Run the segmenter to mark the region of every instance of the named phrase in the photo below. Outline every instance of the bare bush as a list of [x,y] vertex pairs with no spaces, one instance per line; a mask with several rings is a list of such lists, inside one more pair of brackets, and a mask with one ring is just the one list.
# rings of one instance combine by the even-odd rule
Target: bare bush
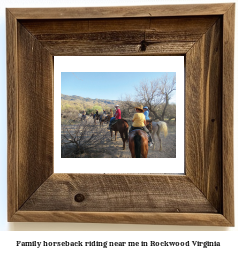
[[87,121],[83,121],[78,124],[65,124],[61,126],[61,156],[64,157],[73,157],[77,154],[81,154],[87,152],[92,149],[97,148],[100,144],[102,142],[107,138],[108,138],[108,133],[101,130],[99,125],[95,125],[92,121],[85,122]]
[[[168,112],[169,102],[173,93],[176,89],[176,75],[170,76],[169,77],[168,73],[160,78],[150,81],[147,80],[141,81],[140,85],[135,87],[136,95],[133,99],[128,95],[125,96],[125,98],[121,98],[121,108],[123,113],[128,117],[132,114],[133,116],[134,112],[134,107],[139,104],[141,104],[148,107],[150,112],[150,117],[153,119],[159,119],[164,121],[165,117],[169,117]],[[176,103],[173,109],[174,109],[173,117],[176,117]]]

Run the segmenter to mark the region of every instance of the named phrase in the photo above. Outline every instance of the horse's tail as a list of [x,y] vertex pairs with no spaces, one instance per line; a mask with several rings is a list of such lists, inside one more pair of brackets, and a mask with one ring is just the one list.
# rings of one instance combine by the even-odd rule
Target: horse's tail
[[137,132],[136,135],[134,137],[135,151],[136,158],[140,158],[141,150],[141,137]]
[[168,130],[167,123],[162,121],[158,122],[160,123],[161,131],[163,131],[165,138],[168,134]]

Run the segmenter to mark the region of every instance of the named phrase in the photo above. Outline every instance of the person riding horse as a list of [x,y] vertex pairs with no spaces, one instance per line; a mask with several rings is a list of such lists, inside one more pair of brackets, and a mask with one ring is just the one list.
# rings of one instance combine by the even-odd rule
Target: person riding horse
[[116,107],[116,113],[115,111],[114,117],[111,118],[110,121],[108,129],[111,130],[111,127],[113,123],[114,123],[119,119],[121,119],[121,111],[118,104],[117,106],[116,104],[115,109]]
[[93,116],[93,118],[96,122],[97,119],[98,121],[100,116],[97,109],[96,112]]
[[146,120],[150,120],[149,115],[149,110],[147,106],[144,106],[143,109],[145,117]]
[[132,122],[133,122],[131,127],[129,131],[129,133],[134,130],[137,129],[141,129],[147,133],[148,137],[148,145],[150,146],[154,145],[153,144],[152,138],[149,131],[146,127],[146,119],[144,113],[143,106],[141,105],[142,106],[135,107],[136,111],[136,113],[134,114]]
[[143,108],[146,121],[146,126],[150,133],[151,131],[152,133],[152,121],[149,116],[149,110],[147,106],[144,106]]
[[86,114],[85,109],[82,114],[81,120],[86,120]]
[[113,113],[112,109],[110,109],[110,112],[109,115],[111,119],[113,117]]

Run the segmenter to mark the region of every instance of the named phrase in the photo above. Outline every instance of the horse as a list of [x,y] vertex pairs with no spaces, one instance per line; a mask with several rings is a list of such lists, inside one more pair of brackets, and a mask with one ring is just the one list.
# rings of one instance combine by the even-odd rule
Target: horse
[[86,114],[82,114],[81,120],[84,121],[88,122],[87,121],[88,118]]
[[151,134],[152,130],[152,120],[146,120],[146,124],[145,124],[147,129],[148,129]]
[[148,136],[146,132],[142,130],[138,129],[134,129],[136,130],[131,131],[129,135],[129,147],[131,154],[132,158],[147,158],[148,152]]
[[103,124],[103,122],[104,122],[108,123],[109,119],[108,121],[109,117],[109,116],[105,114],[102,114],[100,117],[99,121],[100,123],[100,128]]
[[157,134],[160,144],[160,148],[159,151],[162,151],[162,144],[160,136],[160,133],[163,131],[165,138],[168,134],[168,130],[167,123],[162,121],[158,121],[160,122],[152,122],[152,132],[153,146],[153,150],[155,150],[155,134]]
[[111,141],[112,139],[112,134],[114,130],[115,132],[115,142],[117,139],[117,132],[119,132],[121,137],[123,141],[123,150],[125,150],[125,143],[128,139],[128,133],[129,125],[126,120],[122,119],[118,119],[116,123],[112,125],[110,130],[111,134]]
[[95,115],[93,116],[94,122],[96,126],[96,120],[100,120],[100,115],[93,114]]

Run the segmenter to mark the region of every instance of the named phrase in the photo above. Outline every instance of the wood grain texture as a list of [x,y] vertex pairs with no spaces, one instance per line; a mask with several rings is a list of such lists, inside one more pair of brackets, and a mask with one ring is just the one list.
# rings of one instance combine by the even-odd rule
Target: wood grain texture
[[[35,211],[65,211],[112,212],[126,211],[135,212],[171,212],[192,213],[192,212],[217,213],[216,209],[209,203],[205,197],[189,179],[185,176],[127,175],[82,174],[81,174],[54,174],[47,180],[41,186],[21,208],[20,210]],[[82,194],[86,199],[82,202],[76,202],[74,199],[76,194]]]
[[[219,18],[216,16],[210,16],[205,19],[201,17],[192,18],[190,17],[170,18],[168,23],[168,18],[137,18],[90,20],[47,20],[21,21],[21,23],[51,54],[56,56],[71,55],[159,55],[179,55],[186,54],[190,49],[215,22]],[[142,41],[146,40],[147,46],[145,53],[140,50]]]
[[226,13],[223,17],[223,74],[222,107],[222,120],[223,130],[224,130],[222,139],[223,151],[223,191],[223,213],[225,217],[234,224],[234,164],[232,155],[234,151],[233,144],[233,126],[234,122],[233,118],[234,98],[233,100],[234,92],[234,35],[235,13],[235,3]]
[[12,216],[18,209],[18,146],[18,76],[17,72],[18,68],[17,60],[18,62],[17,53],[17,21],[7,9],[6,13],[6,17],[7,47],[7,114],[7,123],[8,127],[7,131],[8,137],[7,159],[8,171],[8,221]]
[[186,58],[186,115],[185,119],[186,133],[186,143],[185,147],[186,153],[186,174],[205,195],[211,203],[218,211],[222,211],[222,133],[222,106],[221,104],[222,96],[222,22],[220,18],[209,30],[193,48],[187,53]]
[[225,226],[227,227],[232,226],[223,215],[219,214],[205,213],[166,213],[144,212],[85,212],[63,211],[19,211],[13,216],[12,221],[19,222],[68,222],[91,223],[112,223],[135,224],[141,224],[164,225],[179,225],[202,226]]
[[19,107],[18,111],[19,117],[19,134],[18,138],[19,142],[19,156],[18,161],[19,165],[18,174],[18,187],[19,191],[18,198],[19,206],[21,206],[32,194],[53,172],[53,57],[42,47],[40,43],[25,30],[25,28],[18,24],[18,61],[19,72],[18,76],[19,80]]
[[185,35],[189,38],[194,36],[203,34],[215,23],[219,16],[215,15],[216,16],[196,17],[171,17],[167,18],[161,17],[139,18],[128,18],[94,19],[77,19],[55,20],[21,20],[19,21],[32,35],[37,37],[38,40],[51,39],[51,40],[58,36],[57,39],[66,38],[69,36],[76,36],[79,34],[103,32],[130,31],[142,31],[146,30],[166,35],[167,34]]
[[9,9],[16,18],[20,20],[21,19],[75,19],[82,18],[80,19],[105,18],[114,18],[119,17],[123,18],[132,17],[145,17],[158,16],[162,17],[183,16],[213,15],[221,15],[225,13],[233,5],[228,3],[222,4],[202,4],[180,5],[163,5],[139,6],[117,7],[101,7],[93,8],[95,7],[75,8],[11,8]]

